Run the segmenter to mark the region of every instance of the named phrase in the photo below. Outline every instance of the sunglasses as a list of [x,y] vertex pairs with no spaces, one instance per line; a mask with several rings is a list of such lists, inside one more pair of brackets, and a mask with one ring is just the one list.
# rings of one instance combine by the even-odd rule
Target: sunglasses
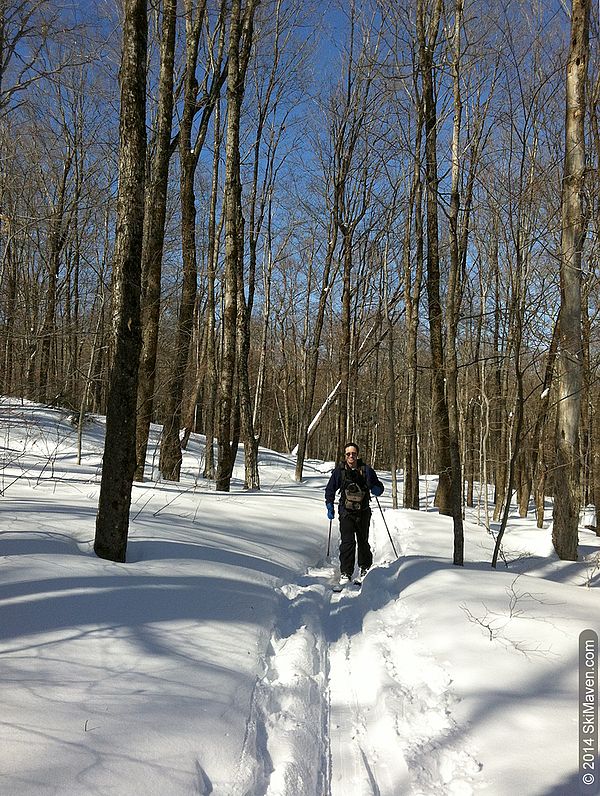
[[356,457],[358,454],[355,452],[346,452],[345,455],[347,457]]

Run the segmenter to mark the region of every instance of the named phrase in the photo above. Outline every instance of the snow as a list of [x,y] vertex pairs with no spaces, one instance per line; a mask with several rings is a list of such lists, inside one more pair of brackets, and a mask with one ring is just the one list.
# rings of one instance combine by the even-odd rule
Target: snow
[[[331,463],[308,462],[303,484],[294,483],[294,457],[260,449],[261,492],[242,491],[243,461],[239,458],[231,493],[219,493],[200,477],[205,440],[193,434],[185,454],[181,484],[151,481],[134,485],[127,565],[99,560],[92,552],[103,443],[103,418],[93,418],[85,425],[81,465],[77,466],[76,432],[67,413],[5,398],[0,404],[2,463],[0,474],[0,673],[2,689],[0,779],[5,794],[215,794],[219,796],[371,795],[564,794],[577,792],[578,637],[586,627],[598,631],[599,539],[590,529],[580,528],[580,562],[561,562],[553,555],[548,521],[542,529],[512,512],[504,539],[505,565],[490,569],[494,539],[477,520],[481,506],[466,514],[465,568],[452,567],[452,522],[431,508],[435,477],[422,478],[423,511],[391,510],[389,474],[379,473],[387,488],[379,501],[399,556],[395,557],[378,507],[371,522],[374,565],[362,585],[334,595],[330,588],[337,571],[335,552],[326,559],[328,529],[323,492]],[[159,429],[153,426],[149,462],[154,462]],[[337,521],[333,522],[332,551],[337,549]]]

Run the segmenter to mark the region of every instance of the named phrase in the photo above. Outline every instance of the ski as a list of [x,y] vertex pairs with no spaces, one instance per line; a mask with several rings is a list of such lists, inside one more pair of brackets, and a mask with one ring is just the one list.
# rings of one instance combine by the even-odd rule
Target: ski
[[337,593],[341,592],[342,590],[353,582],[349,577],[345,579],[341,579],[337,581],[332,584],[332,590]]
[[365,570],[364,574],[362,573],[356,576],[353,581],[353,584],[357,586],[361,586],[367,573]]
[[353,586],[360,587],[363,581],[358,577],[355,579],[351,580],[344,584],[336,583],[332,584],[331,588],[334,593],[339,593],[348,588]]

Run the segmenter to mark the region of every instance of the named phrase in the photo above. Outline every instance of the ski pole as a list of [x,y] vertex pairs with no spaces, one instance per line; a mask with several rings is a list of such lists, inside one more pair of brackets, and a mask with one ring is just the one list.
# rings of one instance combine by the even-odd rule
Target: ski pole
[[332,524],[332,520],[330,520],[329,523],[329,530],[327,548],[327,557],[329,557],[330,553],[330,544],[331,536]]
[[394,554],[398,559],[398,554],[394,545],[392,537],[380,504],[377,495],[376,497],[376,501],[381,513],[383,521],[387,531],[388,535]]

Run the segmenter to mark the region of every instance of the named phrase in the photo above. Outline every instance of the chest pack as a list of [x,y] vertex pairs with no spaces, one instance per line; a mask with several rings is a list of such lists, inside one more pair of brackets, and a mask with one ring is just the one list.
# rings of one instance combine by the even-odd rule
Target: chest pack
[[361,467],[354,472],[353,477],[350,477],[345,467],[342,471],[342,482],[341,493],[346,511],[351,512],[360,511],[363,507],[363,501],[368,491],[368,487],[364,478]]

